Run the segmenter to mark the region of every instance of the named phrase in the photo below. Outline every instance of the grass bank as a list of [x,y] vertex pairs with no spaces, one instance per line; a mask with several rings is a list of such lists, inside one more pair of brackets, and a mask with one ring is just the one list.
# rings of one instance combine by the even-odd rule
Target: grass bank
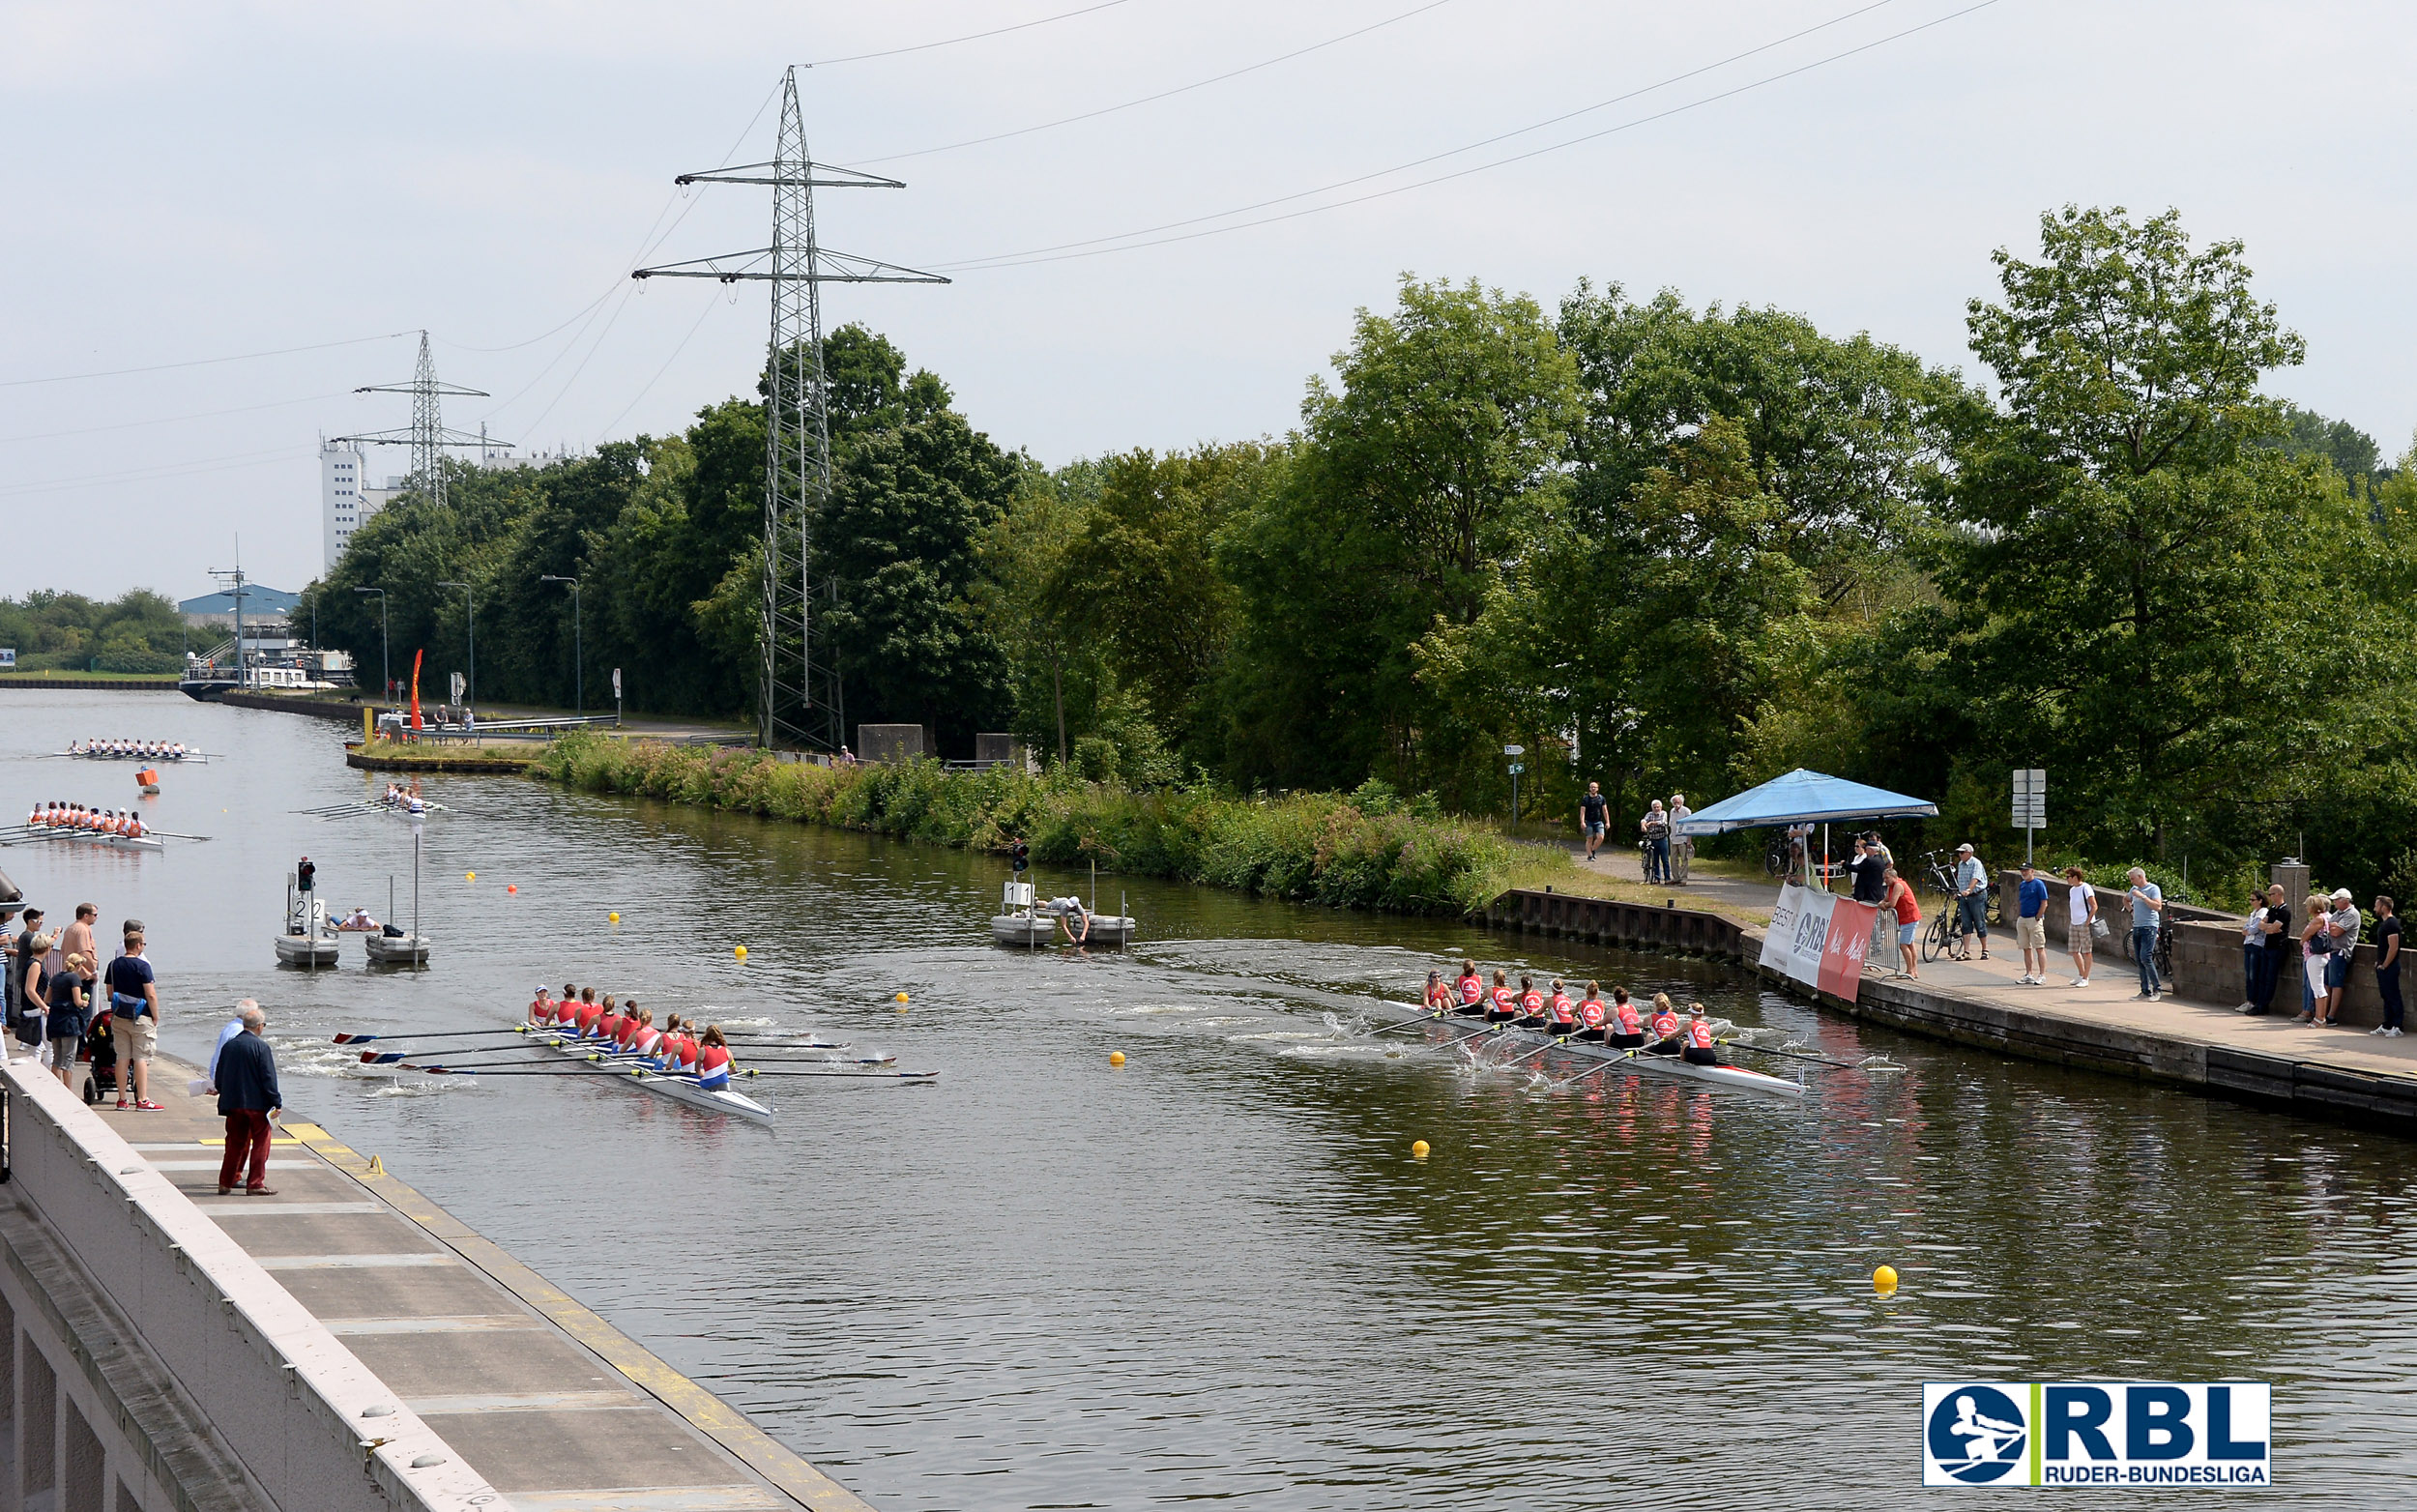
[[780,762],[762,752],[608,740],[583,733],[550,743],[531,772],[581,790],[647,796],[732,811],[996,852],[1020,834],[1043,863],[1078,864],[1096,859],[1103,869],[1234,888],[1260,895],[1352,908],[1416,914],[1465,914],[1480,909],[1507,887],[1575,880],[1567,854],[1510,842],[1478,825],[1418,811],[1377,783],[1353,794],[1246,798],[1200,789],[1135,793],[1059,771],[1034,776],[999,768],[950,771],[934,763],[831,768]]

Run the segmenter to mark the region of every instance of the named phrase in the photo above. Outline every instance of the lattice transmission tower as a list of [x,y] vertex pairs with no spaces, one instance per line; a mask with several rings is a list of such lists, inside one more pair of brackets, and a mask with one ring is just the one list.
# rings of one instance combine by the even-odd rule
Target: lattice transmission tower
[[361,387],[356,393],[405,393],[413,396],[412,424],[407,428],[334,438],[335,443],[361,446],[408,446],[411,450],[411,476],[421,491],[441,507],[447,502],[444,470],[438,465],[444,451],[450,448],[482,449],[512,444],[493,440],[480,433],[478,437],[446,429],[441,417],[441,396],[488,396],[484,392],[440,382],[435,373],[428,335],[424,329],[421,334],[418,363],[414,378],[407,383]]
[[[837,664],[816,647],[813,623],[817,588],[811,564],[813,524],[832,487],[832,463],[819,289],[823,283],[947,283],[948,278],[823,247],[818,241],[812,191],[818,188],[904,189],[903,182],[813,161],[807,148],[793,66],[786,72],[775,157],[773,160],[680,176],[676,184],[757,184],[774,189],[772,247],[634,271],[632,277],[676,276],[772,284],[767,395],[768,444],[762,571],[762,661],[759,693],[759,732],[765,746],[837,751],[845,741],[845,715]],[[836,586],[826,583],[822,597],[829,602]]]

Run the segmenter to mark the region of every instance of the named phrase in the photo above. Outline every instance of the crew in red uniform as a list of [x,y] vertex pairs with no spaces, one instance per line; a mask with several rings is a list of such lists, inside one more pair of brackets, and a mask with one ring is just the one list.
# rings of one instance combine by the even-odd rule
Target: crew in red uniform
[[1552,985],[1553,990],[1547,1004],[1549,1021],[1547,1030],[1556,1036],[1564,1036],[1577,1032],[1578,1025],[1573,1004],[1561,980],[1557,978]]
[[1690,1017],[1686,1026],[1682,1058],[1688,1062],[1704,1065],[1723,1065],[1716,1048],[1711,1025],[1705,1017],[1705,1006],[1699,1002],[1690,1003]]
[[1616,1047],[1631,1049],[1642,1047],[1645,1042],[1644,1020],[1626,988],[1616,989],[1610,1032],[1606,1042]]
[[541,984],[536,990],[536,996],[528,1009],[528,1021],[534,1024],[547,1024],[551,1022],[553,1010],[547,988]]
[[1457,1011],[1464,1016],[1480,1017],[1484,1014],[1485,992],[1482,979],[1471,962],[1465,960],[1456,983],[1459,1001]]
[[632,999],[624,1004],[621,1011],[622,1021],[613,1036],[622,1051],[634,1053],[646,1019],[652,1015],[642,1015],[636,1000]]
[[1585,999],[1579,1003],[1577,1011],[1580,1024],[1579,1038],[1601,1043],[1606,1037],[1608,1017],[1606,1008],[1600,998],[1598,982],[1588,981]]
[[1649,1025],[1653,1042],[1647,1048],[1647,1054],[1675,1056],[1679,1053],[1681,1022],[1667,993],[1657,993],[1654,998],[1654,1011]]
[[1428,976],[1424,997],[1424,1004],[1429,1012],[1440,1018],[1450,1010],[1454,1001],[1452,989],[1442,981],[1440,972],[1431,970]]
[[1495,983],[1491,991],[1491,1003],[1485,1017],[1490,1023],[1506,1023],[1518,1018],[1519,1009],[1516,996],[1508,985],[1505,972],[1498,969],[1495,974]]
[[583,1036],[588,1035],[606,1009],[596,1001],[596,990],[592,987],[581,989],[580,1002],[572,1020],[573,1028]]
[[1523,975],[1520,982],[1521,990],[1519,1001],[1521,1011],[1520,1025],[1525,1028],[1542,1029],[1545,1024],[1545,996],[1534,988],[1530,978]]
[[696,1039],[689,1032],[690,1026],[675,1016],[657,1058],[666,1070],[677,1071],[693,1070],[697,1064],[699,1049]]

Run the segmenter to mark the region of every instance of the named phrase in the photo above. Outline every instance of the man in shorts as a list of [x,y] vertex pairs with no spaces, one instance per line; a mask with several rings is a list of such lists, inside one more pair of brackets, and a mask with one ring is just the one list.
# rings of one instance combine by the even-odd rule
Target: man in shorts
[[162,1106],[147,1097],[148,1063],[156,1054],[159,1014],[159,1000],[153,967],[144,957],[145,930],[141,920],[128,919],[123,926],[124,953],[110,963],[104,978],[121,1056],[131,1074],[120,1083],[118,1111],[128,1110],[129,1081],[136,1111],[160,1111]]
[[1601,794],[1599,782],[1590,782],[1580,802],[1581,829],[1585,839],[1587,861],[1591,862],[1607,832],[1608,801]]
[[2027,859],[2022,866],[2016,927],[2017,941],[2022,952],[2024,971],[2019,979],[2023,984],[2044,985],[2048,954],[2045,941],[2044,915],[2050,891],[2046,881],[2038,876],[2032,862]]

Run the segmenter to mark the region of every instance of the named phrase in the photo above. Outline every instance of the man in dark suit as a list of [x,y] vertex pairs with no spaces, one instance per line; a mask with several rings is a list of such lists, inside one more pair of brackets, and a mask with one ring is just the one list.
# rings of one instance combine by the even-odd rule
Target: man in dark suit
[[219,1111],[225,1119],[226,1137],[218,1191],[222,1196],[232,1192],[239,1173],[248,1164],[247,1190],[250,1195],[276,1195],[266,1181],[273,1119],[282,1108],[273,1050],[264,1037],[265,1016],[255,1004],[246,1003],[241,1014],[245,1032],[227,1042],[218,1055],[216,1075]]

